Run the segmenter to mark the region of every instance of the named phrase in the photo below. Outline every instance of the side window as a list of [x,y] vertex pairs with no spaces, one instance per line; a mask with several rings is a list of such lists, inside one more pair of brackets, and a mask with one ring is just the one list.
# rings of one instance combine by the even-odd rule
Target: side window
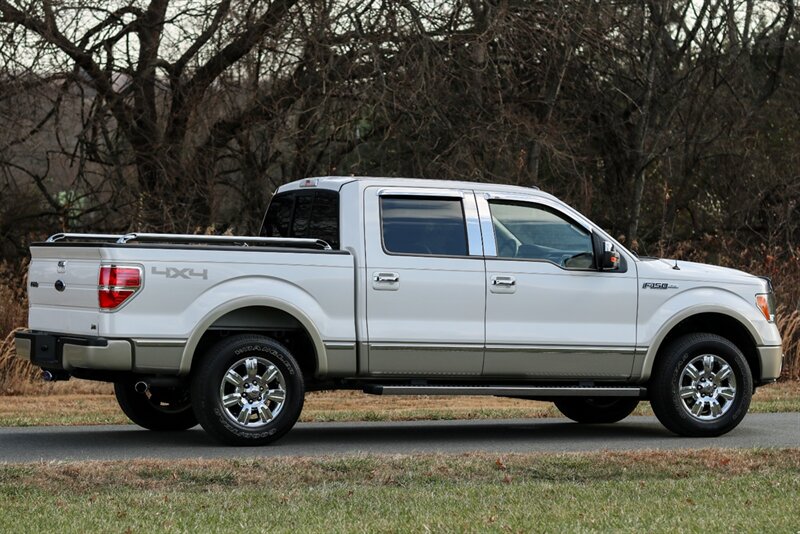
[[441,198],[398,196],[399,197],[384,196],[380,198],[382,234],[385,250],[390,253],[428,255],[465,256],[468,252],[465,219],[461,199],[457,198]]
[[331,245],[333,249],[339,249],[339,194],[333,191],[323,190],[310,191],[290,192],[273,197],[266,214],[260,235],[266,237],[289,237],[322,239]]
[[497,245],[498,257],[507,258],[540,260],[549,261],[567,269],[589,269],[594,267],[594,259],[591,236],[585,229],[552,210],[543,206],[525,203],[506,201],[489,201]]

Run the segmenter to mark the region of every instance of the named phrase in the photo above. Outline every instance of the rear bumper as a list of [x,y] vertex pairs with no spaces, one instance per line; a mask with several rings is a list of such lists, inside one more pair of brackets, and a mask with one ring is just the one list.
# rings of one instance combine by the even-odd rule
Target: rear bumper
[[761,372],[760,381],[757,377],[756,382],[765,383],[771,382],[780,377],[783,360],[783,355],[782,346],[762,346],[758,348]]
[[15,346],[17,356],[30,361],[35,365],[47,370],[59,370],[86,369],[116,371],[132,371],[133,355],[132,344],[126,340],[112,340],[100,337],[87,337],[37,331],[20,331],[15,334]]

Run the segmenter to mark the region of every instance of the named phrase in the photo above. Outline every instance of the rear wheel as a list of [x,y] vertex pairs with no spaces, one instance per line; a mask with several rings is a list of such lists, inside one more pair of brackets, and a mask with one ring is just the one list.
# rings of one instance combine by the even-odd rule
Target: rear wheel
[[134,390],[134,382],[120,382],[114,384],[115,395],[121,409],[132,422],[146,429],[157,431],[182,431],[197,425],[197,420],[192,409],[188,388],[167,388],[148,391],[144,393],[139,393]]
[[631,414],[638,404],[638,399],[634,398],[599,397],[569,397],[559,399],[554,402],[559,411],[568,418],[579,423],[592,424],[614,423],[619,421]]
[[649,388],[653,410],[661,423],[670,430],[680,435],[702,437],[723,435],[736,427],[744,417],[749,407],[753,390],[752,374],[743,353],[730,341],[715,334],[700,333],[682,336],[666,347],[655,364]]
[[268,337],[257,335],[239,335],[224,339],[212,347],[205,356],[192,379],[191,391],[195,413],[200,423],[207,432],[221,442],[236,445],[262,445],[275,441],[291,429],[299,417],[304,401],[304,383],[301,369],[292,355],[283,345]]

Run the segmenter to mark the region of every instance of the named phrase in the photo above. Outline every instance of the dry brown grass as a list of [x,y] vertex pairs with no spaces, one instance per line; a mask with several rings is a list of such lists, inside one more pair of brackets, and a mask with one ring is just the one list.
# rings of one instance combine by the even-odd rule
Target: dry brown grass
[[786,358],[783,370],[783,377],[793,380],[800,380],[800,311],[794,310],[795,311],[779,313],[777,322],[783,338],[783,348]]
[[431,454],[412,455],[357,455],[347,458],[325,457],[318,458],[280,457],[280,461],[269,460],[269,469],[263,469],[263,459],[136,459],[123,462],[109,461],[55,462],[0,467],[6,471],[7,481],[35,487],[45,492],[64,491],[82,493],[95,491],[104,487],[126,487],[154,492],[177,488],[186,489],[210,486],[228,487],[235,482],[235,486],[254,489],[279,486],[288,489],[301,485],[338,484],[352,482],[374,486],[398,486],[400,481],[418,476],[426,482],[447,479],[464,481],[503,480],[509,472],[520,478],[530,477],[548,480],[584,481],[618,479],[642,480],[669,477],[685,478],[691,474],[709,473],[719,477],[731,477],[754,473],[785,472],[800,471],[800,449],[749,450],[700,449],[689,455],[682,451],[618,451],[561,453],[507,454],[500,455],[476,452],[453,455]]
[[58,394],[47,396],[46,410],[42,410],[42,400],[41,395],[7,396],[0,396],[0,426],[59,426],[109,424],[126,424],[130,423],[119,407],[113,394]]
[[402,396],[380,396],[370,395],[357,391],[324,391],[310,393],[306,396],[305,409],[318,412],[341,410],[346,411],[372,410],[389,412],[393,411],[400,412],[423,409],[464,410],[514,408],[528,409],[549,407],[552,403],[519,399],[481,396],[421,396],[416,395]]
[[34,369],[29,363],[15,357],[14,346],[14,333],[21,328],[16,328],[10,331],[0,344],[0,393],[5,394],[13,394],[16,389],[27,386],[31,383],[34,376],[35,376]]
[[0,346],[0,394],[12,393],[18,388],[28,385],[38,374],[37,370],[27,362],[14,357],[14,347],[13,334],[27,323],[27,299],[25,291],[25,273],[27,265],[23,264],[16,269],[3,262],[0,266],[0,333],[3,337]]

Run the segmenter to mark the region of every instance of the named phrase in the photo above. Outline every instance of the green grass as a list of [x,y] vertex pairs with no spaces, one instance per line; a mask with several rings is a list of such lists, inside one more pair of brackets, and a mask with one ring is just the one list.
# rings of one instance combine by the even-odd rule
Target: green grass
[[98,462],[0,465],[0,531],[7,532],[269,532],[414,532],[437,531],[470,532],[578,532],[601,531],[630,532],[797,532],[800,528],[800,449],[778,450],[564,454],[490,455],[359,456],[315,459],[268,458],[252,460]]

